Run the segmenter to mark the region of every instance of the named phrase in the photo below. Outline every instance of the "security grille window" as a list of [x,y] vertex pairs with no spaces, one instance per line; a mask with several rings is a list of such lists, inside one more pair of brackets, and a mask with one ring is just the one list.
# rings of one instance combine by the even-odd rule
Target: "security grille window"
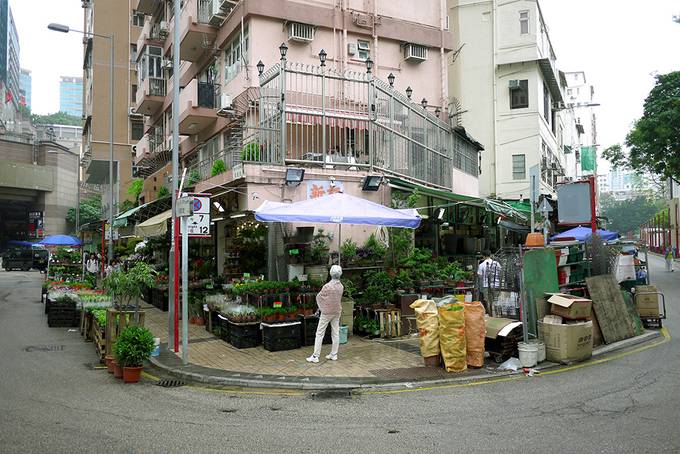
[[543,84],[543,112],[545,120],[549,125],[550,123],[550,96],[549,91],[547,86],[544,81]]
[[144,134],[144,127],[143,122],[137,121],[132,121],[131,124],[131,139],[136,141],[137,140],[141,140]]
[[529,12],[530,11],[527,10],[519,12],[520,30],[520,34],[524,35],[529,33]]
[[238,30],[230,43],[225,46],[225,79],[224,83],[226,84],[233,80],[240,71],[243,65],[248,63],[249,29],[247,23],[243,29],[243,34]]
[[131,86],[131,101],[134,102],[136,101],[136,94],[138,85],[134,84],[132,85]]
[[510,108],[512,109],[525,108],[529,107],[528,96],[528,80],[519,80],[518,86],[510,89]]
[[142,13],[138,12],[135,10],[133,10],[132,17],[132,24],[133,26],[142,27],[144,26],[145,15]]
[[518,155],[512,155],[512,161],[513,169],[512,167],[513,175],[513,180],[522,180],[526,179],[525,154]]

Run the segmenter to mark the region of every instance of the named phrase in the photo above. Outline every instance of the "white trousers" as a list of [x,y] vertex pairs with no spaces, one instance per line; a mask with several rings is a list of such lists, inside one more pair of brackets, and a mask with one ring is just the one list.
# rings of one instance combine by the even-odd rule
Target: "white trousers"
[[331,349],[331,355],[337,355],[339,347],[339,334],[340,314],[336,315],[327,315],[322,313],[320,317],[316,333],[315,346],[313,356],[319,357],[321,352],[322,344],[328,324],[330,323],[332,344]]

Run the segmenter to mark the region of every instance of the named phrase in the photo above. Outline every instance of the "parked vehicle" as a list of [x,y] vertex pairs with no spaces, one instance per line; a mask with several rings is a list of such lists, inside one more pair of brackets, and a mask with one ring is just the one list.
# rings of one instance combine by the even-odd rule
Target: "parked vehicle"
[[32,265],[33,268],[42,272],[44,272],[47,270],[49,257],[49,252],[45,249],[33,249],[32,254],[33,254]]
[[23,248],[9,249],[4,255],[2,263],[3,263],[3,268],[7,271],[17,270],[28,271],[33,267],[33,254],[31,249]]

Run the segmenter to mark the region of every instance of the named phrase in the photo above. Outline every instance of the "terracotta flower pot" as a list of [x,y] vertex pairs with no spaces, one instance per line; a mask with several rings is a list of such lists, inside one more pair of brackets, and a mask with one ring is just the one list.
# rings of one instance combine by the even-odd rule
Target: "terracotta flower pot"
[[111,374],[115,373],[114,372],[114,363],[113,365],[114,358],[113,356],[107,355],[105,358],[105,363],[107,368],[107,372]]
[[113,363],[114,369],[114,377],[117,378],[122,378],[123,376],[123,366],[119,365],[114,359]]
[[123,367],[123,379],[124,383],[135,383],[139,382],[141,376],[141,372],[144,367],[140,366],[138,367]]
[[196,317],[195,320],[195,324],[199,326],[204,326],[205,322],[204,318],[202,317]]

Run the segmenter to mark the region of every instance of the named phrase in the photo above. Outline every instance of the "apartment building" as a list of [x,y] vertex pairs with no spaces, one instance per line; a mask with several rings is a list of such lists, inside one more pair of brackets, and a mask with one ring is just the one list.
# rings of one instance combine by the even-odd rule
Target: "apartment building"
[[571,125],[563,93],[569,80],[556,67],[556,57],[538,1],[525,0],[501,2],[495,0],[476,2],[448,0],[448,12],[456,50],[449,62],[449,85],[456,118],[462,119],[467,130],[485,145],[481,167],[480,192],[485,195],[494,194],[501,198],[517,200],[528,196],[530,172],[535,167],[541,175],[541,192],[554,194],[554,186],[565,174],[564,145],[571,146]]
[[82,116],[83,98],[83,79],[80,77],[60,76],[60,106],[59,111],[78,117]]
[[572,149],[573,153],[567,153],[566,158],[567,162],[566,169],[567,176],[577,179],[585,176],[597,174],[597,122],[594,108],[600,105],[595,102],[595,87],[587,81],[586,74],[582,71],[564,72],[564,75],[567,83],[565,91],[566,114],[570,116],[570,123],[573,127]]
[[21,124],[17,115],[20,99],[20,66],[19,61],[20,50],[18,34],[10,6],[8,0],[0,0],[0,94],[4,100],[0,104],[0,131],[21,132]]
[[[452,38],[446,27],[445,1],[435,0],[408,5],[367,1],[319,1],[312,4],[299,0],[227,1],[185,0],[180,17],[180,142],[183,166],[198,173],[202,180],[210,179],[213,162],[223,160],[233,179],[233,169],[243,164],[294,164],[348,171],[361,178],[361,170],[371,169],[397,174],[431,186],[477,196],[478,144],[461,129],[453,130],[448,120],[448,90],[446,56],[452,48]],[[175,18],[171,2],[140,0],[135,9],[147,15],[137,46],[138,84],[135,112],[146,115],[145,135],[136,147],[138,171],[146,177],[145,199],[149,200],[168,181],[171,113],[171,90],[174,72],[168,53],[172,42],[171,32]],[[273,94],[285,98],[285,105],[276,103]],[[286,46],[284,58],[279,47],[282,42]],[[417,158],[408,150],[416,150],[423,157]],[[369,115],[370,96],[374,99]],[[319,60],[323,49],[324,65]]]
[[[136,79],[135,66],[130,64],[131,54],[142,30],[143,14],[133,14],[132,6],[126,0],[123,8],[120,3],[104,0],[82,0],[85,32],[113,37],[115,51],[114,56],[113,136],[114,152],[114,214],[118,212],[121,204],[128,199],[127,188],[133,179],[132,172],[133,158],[131,149],[141,136],[142,130],[141,116],[133,112],[132,93],[136,91]],[[84,55],[83,68],[83,92],[82,105],[84,122],[83,129],[83,152],[81,160],[84,170],[85,186],[108,192],[109,146],[110,142],[109,125],[109,93],[110,47],[108,39],[95,36],[83,38]],[[104,197],[104,208],[108,210],[108,198]]]

